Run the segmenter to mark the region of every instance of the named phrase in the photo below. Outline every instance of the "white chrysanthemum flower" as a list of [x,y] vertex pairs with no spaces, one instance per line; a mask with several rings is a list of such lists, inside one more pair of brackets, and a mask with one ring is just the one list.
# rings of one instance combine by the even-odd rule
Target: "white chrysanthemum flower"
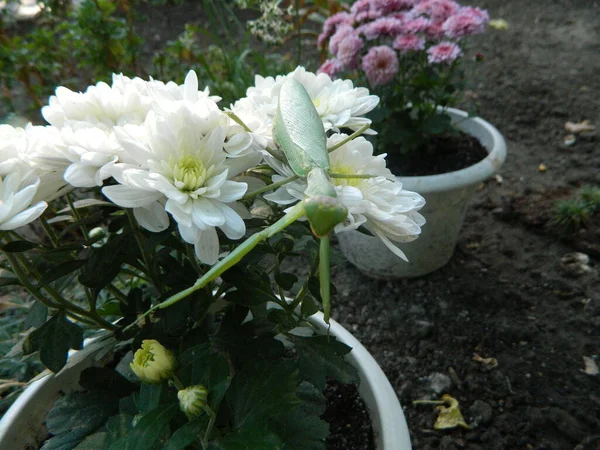
[[[386,166],[385,155],[374,156],[372,144],[362,137],[358,137],[330,153],[331,173],[340,174],[371,175],[371,178],[332,178],[331,180],[341,203],[348,208],[348,216],[345,222],[336,226],[335,231],[340,232],[357,229],[361,226],[380,238],[393,253],[406,260],[404,253],[393,242],[407,242],[417,239],[426,220],[418,212],[425,204],[423,197],[414,192],[403,190],[401,183],[397,182]],[[302,199],[307,185],[305,180],[298,180],[281,187],[273,193],[264,197],[269,200],[282,205],[288,205]],[[280,181],[292,174],[291,169],[273,159],[266,160],[279,174],[273,177],[274,182]],[[328,140],[328,148],[348,137],[343,134],[334,134]]]
[[129,162],[116,164],[110,171],[119,184],[103,188],[103,193],[115,203],[123,207],[134,209],[134,213],[141,226],[155,232],[167,229],[169,221],[167,213],[171,214],[176,221],[181,235],[185,241],[194,245],[196,254],[201,262],[213,265],[217,260],[219,252],[219,242],[216,227],[220,228],[230,239],[239,239],[245,234],[245,224],[235,209],[235,202],[242,198],[247,189],[247,184],[229,180],[260,161],[261,155],[257,152],[233,158],[227,151],[230,144],[236,146],[238,141],[235,137],[228,139],[227,132],[229,120],[208,98],[191,106],[184,104],[162,116],[154,112],[150,113],[145,124],[145,138],[139,138],[140,128],[121,129],[116,133],[120,143],[128,154]]
[[[326,131],[332,130],[336,132],[343,127],[357,130],[365,124],[370,124],[372,120],[362,117],[375,108],[379,102],[379,98],[375,95],[369,95],[368,89],[360,87],[354,87],[352,81],[339,79],[333,80],[325,73],[316,74],[306,71],[303,67],[299,67],[286,76],[264,77],[257,75],[255,79],[255,86],[248,88],[246,96],[256,109],[264,111],[271,121],[277,110],[279,92],[284,81],[288,78],[293,78],[304,86],[308,93],[322,120]],[[232,111],[241,116],[243,112],[238,113],[238,108],[243,110],[249,108],[241,100],[232,106]],[[272,123],[262,125],[268,129],[272,128]],[[367,134],[375,134],[374,130],[367,130]]]
[[23,185],[35,184],[36,180],[39,184],[32,202],[50,201],[71,189],[63,178],[64,171],[67,166],[64,161],[60,164],[48,165],[37,158],[37,144],[42,142],[43,146],[52,147],[51,140],[45,133],[38,139],[32,139],[30,131],[36,129],[46,127],[34,127],[28,124],[25,129],[6,125],[0,125],[0,176],[5,177],[14,172],[19,172],[22,176],[21,181]]
[[15,170],[5,177],[0,177],[0,230],[12,230],[28,224],[39,217],[47,207],[47,203],[43,201],[34,203],[34,198],[41,181],[37,179],[31,183],[27,182],[28,176],[22,178],[19,171]]
[[15,170],[22,169],[20,170],[26,171],[26,163],[21,156],[25,154],[27,146],[27,142],[24,129],[19,127],[14,127],[3,123],[0,127],[0,176],[4,176]]

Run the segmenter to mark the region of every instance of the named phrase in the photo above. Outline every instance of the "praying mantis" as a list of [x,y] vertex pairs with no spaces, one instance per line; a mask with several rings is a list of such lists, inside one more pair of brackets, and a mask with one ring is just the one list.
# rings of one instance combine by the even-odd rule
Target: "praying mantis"
[[237,263],[249,252],[261,242],[280,232],[305,215],[313,233],[320,240],[319,251],[319,268],[320,290],[325,321],[329,323],[330,313],[330,246],[329,235],[337,225],[347,218],[348,210],[338,199],[335,189],[331,181],[331,177],[356,178],[368,178],[368,175],[344,175],[331,173],[330,166],[329,153],[364,132],[370,125],[366,125],[331,148],[327,149],[327,140],[323,123],[305,88],[294,79],[288,78],[281,87],[278,104],[273,125],[273,137],[295,175],[292,179],[305,178],[307,182],[305,198],[295,205],[278,221],[261,231],[252,235],[211,268],[190,287],[174,295],[147,311],[144,316],[156,309],[166,308],[205,286]]

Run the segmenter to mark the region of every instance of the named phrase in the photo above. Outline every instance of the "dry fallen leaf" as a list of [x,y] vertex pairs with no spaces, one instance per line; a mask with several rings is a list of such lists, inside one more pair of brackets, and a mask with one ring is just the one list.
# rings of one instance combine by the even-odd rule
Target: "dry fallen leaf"
[[448,406],[441,405],[436,407],[439,412],[437,419],[434,425],[434,429],[438,430],[455,428],[459,426],[470,430],[470,426],[465,422],[462,414],[459,408],[459,402],[454,398],[447,394],[443,394],[442,399]]
[[503,19],[494,19],[489,21],[489,26],[495,29],[500,30],[505,30],[509,28],[509,25],[507,21]]
[[589,375],[596,375],[600,374],[600,371],[596,362],[593,358],[585,356],[583,356],[584,365],[584,369],[581,371]]
[[473,361],[479,362],[483,364],[488,368],[490,369],[494,368],[498,366],[498,362],[496,358],[484,358],[479,355],[480,354],[474,353],[473,356]]
[[591,131],[595,131],[595,126],[591,124],[589,120],[585,120],[578,123],[571,122],[569,121],[565,123],[565,130],[571,133],[578,133]]
[[537,169],[540,172],[545,172],[549,169],[548,168],[544,163],[543,163],[539,164],[539,165]]

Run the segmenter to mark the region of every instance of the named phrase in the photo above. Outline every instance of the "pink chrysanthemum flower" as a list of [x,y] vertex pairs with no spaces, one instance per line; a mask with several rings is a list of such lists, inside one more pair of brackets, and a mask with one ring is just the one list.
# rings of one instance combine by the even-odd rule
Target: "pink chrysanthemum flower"
[[419,0],[373,0],[373,2],[376,6],[376,9],[380,10],[384,14],[389,14],[393,12],[407,10],[411,8],[418,3]]
[[450,42],[445,41],[438,44],[427,49],[428,58],[428,62],[431,64],[450,63],[457,59],[462,53],[460,48],[457,44]]
[[420,33],[424,31],[431,25],[431,21],[424,17],[418,17],[410,20],[406,20],[401,27],[401,32],[404,34],[416,34]]
[[395,38],[393,44],[393,48],[404,54],[411,51],[422,51],[425,47],[425,40],[415,35],[402,35]]
[[337,30],[340,25],[352,25],[353,20],[351,15],[346,12],[340,12],[333,15],[327,19],[324,23],[323,28],[323,32],[318,36],[317,43],[319,48],[324,47],[326,40],[330,38]]
[[348,37],[355,34],[355,31],[353,27],[348,25],[340,25],[335,33],[331,38],[329,42],[329,50],[332,55],[337,56],[338,50],[340,43]]
[[448,18],[443,25],[443,31],[447,37],[455,39],[464,36],[482,33],[485,29],[486,25],[489,21],[489,16],[487,12],[478,8],[464,7],[458,13]]
[[351,10],[351,14],[353,18],[355,23],[359,23],[363,22],[367,20],[374,20],[385,14],[381,8],[380,10],[380,5],[373,0],[358,0],[352,5]]
[[338,46],[337,58],[344,69],[355,69],[358,65],[358,57],[364,45],[363,40],[355,33],[346,36],[346,38],[341,41]]
[[342,65],[337,59],[333,58],[325,61],[320,67],[317,72],[317,74],[324,73],[328,75],[333,78],[334,76],[342,70]]
[[396,52],[388,46],[376,46],[371,48],[362,60],[362,68],[366,75],[369,82],[373,87],[386,84],[393,80],[399,70],[399,62]]
[[397,19],[384,17],[376,20],[370,23],[360,27],[361,28],[361,32],[367,40],[372,40],[377,39],[383,36],[397,36],[401,32],[403,25],[402,21]]
[[426,15],[434,22],[442,22],[459,11],[460,7],[454,0],[423,0],[413,8],[412,12],[415,16]]

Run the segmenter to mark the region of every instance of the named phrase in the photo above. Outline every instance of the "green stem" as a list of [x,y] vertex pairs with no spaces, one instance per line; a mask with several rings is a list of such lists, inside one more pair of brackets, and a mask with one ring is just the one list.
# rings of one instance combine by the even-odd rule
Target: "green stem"
[[254,191],[246,194],[241,200],[245,200],[256,196],[257,195],[270,191],[289,183],[299,178],[299,175],[294,175],[278,182],[270,184]]
[[326,323],[329,323],[330,315],[330,247],[329,236],[325,236],[320,239],[319,260],[319,270],[320,288],[324,313],[324,319]]
[[122,292],[115,286],[112,284],[107,284],[106,289],[111,293],[119,300],[125,303],[128,303],[129,301],[126,295]]
[[225,111],[224,113],[228,116],[239,125],[247,132],[252,132],[252,131],[233,111]]
[[141,255],[149,277],[158,292],[162,295],[164,290],[155,272],[153,262],[150,254],[147,250],[144,244],[140,229],[133,213],[133,209],[126,209],[126,213],[133,231],[135,239],[140,250]]
[[[81,216],[79,213],[72,200],[70,193],[67,193],[66,196],[67,201],[75,219],[77,222],[81,222]],[[79,227],[83,235],[85,245],[89,245],[89,242],[87,229],[85,225],[81,223],[80,223]]]
[[363,133],[368,129],[370,128],[370,124],[364,124],[364,125],[353,133],[337,143],[327,149],[330,154],[332,152],[349,142]]
[[203,409],[209,417],[209,423],[206,430],[204,438],[202,442],[203,447],[206,448],[208,447],[208,442],[214,426],[216,421],[216,414],[209,405],[204,405]]
[[192,286],[170,297],[161,303],[151,308],[137,320],[141,320],[156,309],[162,309],[171,306],[196,291],[201,289],[237,263],[249,252],[261,242],[286,228],[304,215],[304,204],[301,202],[296,205],[284,216],[278,221],[269,227],[251,236],[230,253],[227,257],[217,263]]
[[343,179],[368,179],[377,177],[375,175],[363,174],[352,174],[334,173],[330,173],[329,176],[330,178]]
[[319,266],[319,259],[320,258],[316,257],[312,265],[309,275],[306,280],[306,281],[298,292],[296,296],[293,301],[289,305],[292,312],[302,301],[308,292],[309,291],[308,284],[310,277],[315,275],[317,273]]
[[[43,287],[52,298],[53,301],[48,300],[42,293],[40,289],[32,284],[29,280],[17,258],[9,252],[4,252],[14,272],[17,276],[25,289],[39,301],[50,308],[59,309],[63,309],[66,313],[75,318],[84,322],[90,323],[112,331],[116,330],[118,327],[106,321],[97,315],[67,301],[60,296],[55,290],[48,286]],[[34,274],[38,272],[30,267],[30,273]]]
[[177,389],[178,390],[183,390],[186,388],[177,376],[173,374],[171,378],[171,379],[173,382],[173,383]]
[[44,217],[40,217],[40,222],[45,232],[52,243],[53,247],[55,248],[59,247],[59,241],[54,231],[50,226],[47,221]]

